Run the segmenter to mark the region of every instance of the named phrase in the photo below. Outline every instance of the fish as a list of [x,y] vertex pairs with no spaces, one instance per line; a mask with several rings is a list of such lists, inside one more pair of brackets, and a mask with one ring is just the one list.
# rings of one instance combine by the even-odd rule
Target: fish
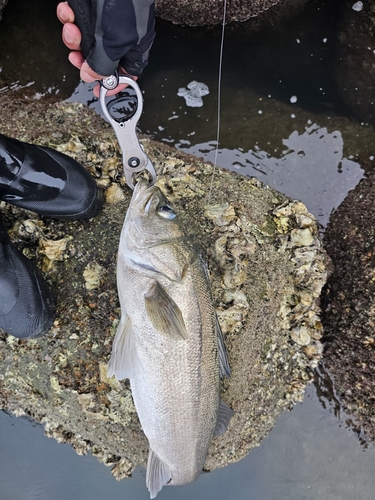
[[141,179],[136,185],[125,218],[120,238],[117,261],[117,284],[121,309],[121,317],[114,339],[108,367],[108,377],[115,376],[118,380],[129,379],[135,407],[143,430],[149,442],[146,482],[152,500],[165,485],[183,485],[196,479],[203,469],[209,446],[213,437],[224,433],[233,414],[232,409],[220,399],[220,378],[231,374],[222,334],[215,311],[206,267],[198,249],[185,235],[180,219],[174,208],[156,185],[151,186]]

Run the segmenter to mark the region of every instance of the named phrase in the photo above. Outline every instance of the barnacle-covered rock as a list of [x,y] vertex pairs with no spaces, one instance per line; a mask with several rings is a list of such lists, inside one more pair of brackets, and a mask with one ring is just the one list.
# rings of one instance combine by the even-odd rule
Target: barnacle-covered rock
[[121,187],[117,184],[114,183],[110,185],[106,191],[105,196],[105,201],[110,204],[125,200],[125,196]]
[[68,257],[67,252],[68,246],[73,236],[67,235],[62,238],[57,240],[48,239],[42,237],[39,241],[39,253],[44,255],[42,266],[42,270],[45,272],[50,271],[54,266],[54,261],[61,261]]
[[96,262],[90,262],[85,268],[83,272],[83,276],[85,281],[85,286],[87,290],[99,289],[101,281],[101,277],[103,273],[103,267]]
[[42,220],[38,219],[26,219],[24,220],[18,220],[14,225],[11,230],[11,234],[15,239],[20,238],[34,243],[39,241],[43,233],[44,224]]
[[[102,212],[90,221],[73,221],[49,220],[3,203],[0,209],[14,242],[41,266],[56,298],[57,314],[53,327],[43,338],[23,341],[0,332],[0,406],[17,415],[26,414],[45,425],[47,435],[72,445],[78,453],[91,452],[112,469],[117,479],[128,476],[136,464],[146,465],[148,444],[141,430],[127,381],[119,382],[106,376],[106,368],[120,314],[116,283],[116,260],[119,237],[131,193],[125,186],[121,170],[121,156],[112,129],[91,111],[79,104],[61,104],[41,107],[39,103],[31,100],[19,107],[0,96],[0,107],[7,120],[1,123],[1,132],[33,143],[38,130],[38,143],[63,150],[81,162],[107,190],[107,201]],[[327,257],[322,248],[315,219],[302,203],[288,198],[258,181],[217,169],[213,175],[213,166],[144,137],[142,142],[158,173],[158,184],[179,213],[187,235],[200,246],[202,255],[207,262],[214,302],[228,350],[232,376],[222,384],[222,397],[235,411],[227,433],[212,441],[205,467],[210,470],[241,459],[268,434],[280,413],[302,399],[305,388],[322,354],[319,293],[327,278]],[[111,196],[122,191],[117,203]]]

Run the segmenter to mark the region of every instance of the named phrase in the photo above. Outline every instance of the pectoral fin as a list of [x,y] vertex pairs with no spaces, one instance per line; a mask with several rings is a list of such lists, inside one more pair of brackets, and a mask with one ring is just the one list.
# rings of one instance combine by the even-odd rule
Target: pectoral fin
[[220,400],[217,420],[214,432],[214,437],[219,436],[224,434],[226,430],[230,420],[234,413],[232,409],[224,402]]
[[221,378],[225,376],[230,377],[230,369],[227,352],[224,341],[223,333],[222,333],[218,319],[216,314],[216,326],[218,341],[219,360],[220,372],[220,376]]
[[132,329],[132,324],[129,316],[125,315],[121,317],[121,318],[113,343],[111,357],[108,366],[108,377],[114,375],[119,380],[126,378],[133,378],[142,371],[141,362],[136,349],[134,333]]
[[164,485],[168,484],[172,477],[171,474],[170,468],[155,454],[150,447],[147,466],[146,479],[146,485],[150,493],[150,497],[151,499],[155,498]]
[[145,307],[149,319],[156,331],[163,335],[177,340],[182,339],[186,339],[188,335],[181,311],[178,306],[157,281],[155,281],[148,292],[144,295],[145,299]]

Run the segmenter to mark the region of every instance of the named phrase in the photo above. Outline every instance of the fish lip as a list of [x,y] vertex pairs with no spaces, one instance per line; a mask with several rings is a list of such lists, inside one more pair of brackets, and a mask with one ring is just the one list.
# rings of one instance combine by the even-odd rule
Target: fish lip
[[133,194],[133,200],[138,201],[139,199],[146,190],[150,187],[147,182],[141,179],[136,183]]
[[146,181],[140,180],[136,185],[134,190],[132,207],[137,210],[141,211],[147,214],[150,208],[152,200],[158,188],[154,185],[150,186]]

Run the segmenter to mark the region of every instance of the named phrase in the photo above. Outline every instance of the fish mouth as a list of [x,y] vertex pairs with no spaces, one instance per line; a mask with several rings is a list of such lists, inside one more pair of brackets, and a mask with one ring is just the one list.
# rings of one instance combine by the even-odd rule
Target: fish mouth
[[142,179],[138,181],[135,187],[133,195],[132,203],[132,208],[139,210],[147,214],[148,213],[155,195],[160,189],[156,186],[152,185],[150,186],[148,182]]

